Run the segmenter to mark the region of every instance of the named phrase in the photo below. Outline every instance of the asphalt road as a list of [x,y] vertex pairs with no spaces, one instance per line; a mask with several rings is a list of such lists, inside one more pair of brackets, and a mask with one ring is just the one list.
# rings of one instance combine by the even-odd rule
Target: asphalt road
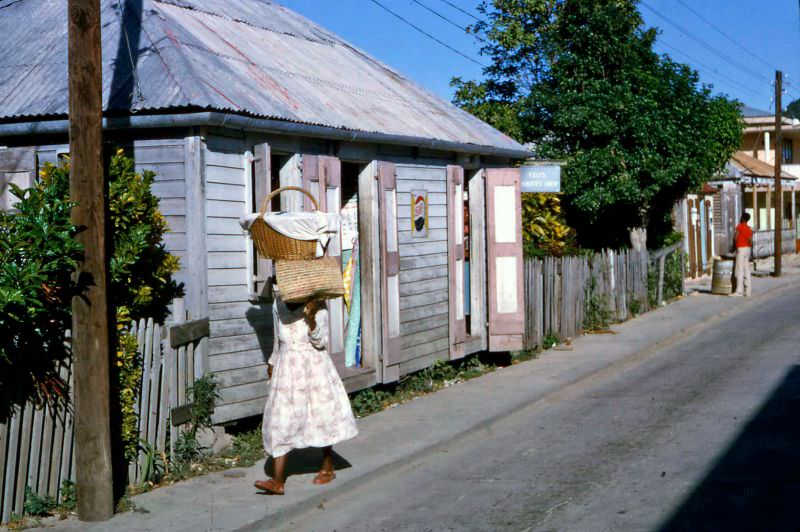
[[576,385],[445,448],[441,448],[324,503],[315,510],[285,525],[290,530],[415,530],[621,531],[650,530],[800,530],[800,290],[797,286],[743,314],[738,315],[599,381]]

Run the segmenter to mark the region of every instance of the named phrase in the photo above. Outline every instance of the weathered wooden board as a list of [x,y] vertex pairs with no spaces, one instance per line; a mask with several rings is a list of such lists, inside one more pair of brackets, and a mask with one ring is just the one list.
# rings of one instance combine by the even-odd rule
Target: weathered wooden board
[[271,354],[272,349],[265,350],[257,349],[232,353],[228,353],[213,355],[209,356],[209,371],[218,372],[240,368],[251,367],[265,364]]
[[244,241],[238,238],[231,238],[227,235],[207,235],[207,249],[209,253],[214,252],[244,252]]
[[427,318],[449,312],[449,307],[447,301],[446,301],[435,304],[421,307],[412,308],[405,310],[401,310],[400,316],[401,318],[401,327],[405,323]]
[[401,283],[400,288],[400,294],[401,298],[421,294],[427,294],[441,290],[447,290],[448,286],[447,276],[430,279],[407,283]]
[[267,379],[267,364],[261,364],[256,366],[238,368],[230,370],[218,371],[214,373],[216,381],[221,388],[226,388],[248,384],[257,383],[265,383]]
[[246,268],[224,268],[222,269],[209,269],[208,274],[208,282],[209,288],[220,286],[238,286],[242,288],[246,288]]
[[208,299],[209,303],[245,302],[249,300],[249,292],[244,284],[239,285],[223,286],[212,286],[208,287]]
[[410,296],[401,297],[400,304],[401,312],[408,309],[429,306],[448,300],[448,293],[446,289],[429,293]]
[[241,185],[232,184],[214,183],[208,183],[206,187],[206,195],[207,199],[214,200],[236,201],[241,202],[243,206],[245,202],[245,186],[243,182]]
[[219,404],[224,405],[224,404],[233,403],[250,400],[257,397],[266,397],[268,389],[266,382],[261,381],[241,385],[222,388],[219,390],[220,396]]
[[431,326],[425,330],[412,334],[403,335],[401,339],[401,348],[404,350],[409,350],[415,347],[423,345],[432,344],[441,339],[448,339],[448,329],[447,324],[443,326],[435,327]]
[[186,199],[182,197],[180,198],[159,198],[159,209],[164,216],[185,216],[186,210]]
[[428,255],[412,256],[405,257],[401,256],[400,263],[401,277],[404,271],[445,265],[447,265],[447,252],[439,252]]
[[207,165],[208,177],[208,183],[217,183],[237,185],[243,182],[244,176],[244,170],[240,165],[234,168],[230,167],[215,166]]
[[434,329],[448,325],[448,313],[444,311],[444,313],[416,320],[402,322],[401,327],[401,335],[404,337],[408,336],[431,329]]
[[[407,244],[414,244],[422,242],[444,242],[446,246],[448,236],[446,228],[441,228],[433,229],[429,227],[428,235],[427,238],[422,239],[413,237],[410,230],[400,230],[398,233],[398,237],[400,245]],[[402,224],[398,227],[409,227]]]
[[268,319],[272,314],[272,308],[270,304],[254,305],[247,301],[232,301],[234,302],[213,303],[209,305],[209,315],[213,320],[239,318],[246,316],[256,316],[257,318]]
[[212,269],[240,268],[242,269],[246,268],[246,258],[247,254],[243,251],[237,252],[232,251],[230,252],[209,252],[207,257],[208,267]]
[[213,423],[222,423],[228,421],[242,419],[249,417],[261,415],[263,412],[266,398],[266,394],[249,400],[236,403],[226,404],[218,404],[215,409],[215,412],[212,418]]
[[[141,164],[137,161],[135,167],[136,171],[140,173],[147,171],[153,172],[155,175],[153,181],[153,189],[158,185],[174,182],[183,182],[185,173],[183,162],[172,162],[168,163],[154,162]],[[179,195],[170,197],[183,197],[182,192]]]
[[239,223],[239,218],[228,218],[208,216],[206,221],[208,234],[211,235],[228,235],[234,237],[239,243],[241,249],[245,248],[247,241],[247,237],[244,233]]
[[415,283],[421,281],[440,278],[448,276],[448,269],[446,265],[441,266],[437,266],[414,269],[410,269],[402,270],[400,277],[400,281],[401,287],[405,284]]
[[273,327],[271,317],[263,316],[255,317],[250,318],[237,318],[212,321],[210,328],[212,337],[233,336],[245,334],[256,333],[263,334],[267,332],[271,332]]
[[170,340],[172,348],[177,348],[178,346],[194,342],[202,338],[209,336],[210,332],[209,321],[208,317],[195,320],[185,322],[171,326],[169,330]]
[[238,220],[245,212],[245,206],[243,202],[236,200],[221,200],[209,199],[206,204],[206,212],[207,216],[214,217],[232,218]]

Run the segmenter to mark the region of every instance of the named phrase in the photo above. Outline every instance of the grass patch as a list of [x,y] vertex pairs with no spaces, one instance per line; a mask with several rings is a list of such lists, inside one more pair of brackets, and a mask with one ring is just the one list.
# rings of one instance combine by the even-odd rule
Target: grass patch
[[[513,356],[500,362],[495,354],[486,354],[483,359],[480,355],[473,355],[466,357],[463,361],[453,362],[439,360],[429,367],[414,373],[403,376],[396,385],[380,386],[359,391],[351,395],[351,406],[356,417],[362,418],[385,409],[391,406],[409,401],[415,398],[485,374],[495,370],[499,366],[505,366],[515,363]],[[517,362],[524,360],[529,360],[536,357],[524,355],[517,358]]]

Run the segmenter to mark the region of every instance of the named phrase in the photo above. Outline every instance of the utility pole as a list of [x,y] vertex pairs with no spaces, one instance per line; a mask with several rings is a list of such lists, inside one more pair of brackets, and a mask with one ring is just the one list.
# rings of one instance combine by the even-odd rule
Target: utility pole
[[775,172],[775,192],[776,196],[775,203],[774,246],[774,277],[780,277],[782,269],[782,242],[783,200],[781,176],[782,172],[782,97],[782,71],[776,71],[775,86],[775,162],[774,166]]
[[84,247],[84,258],[75,274],[79,284],[87,288],[72,299],[72,336],[75,413],[75,457],[78,515],[82,521],[105,521],[113,516],[113,485],[110,424],[109,332],[106,238],[106,208],[102,145],[102,84],[100,0],[68,0],[68,69],[69,91],[70,179],[70,199],[77,203],[72,212],[73,223],[79,228],[78,239]]

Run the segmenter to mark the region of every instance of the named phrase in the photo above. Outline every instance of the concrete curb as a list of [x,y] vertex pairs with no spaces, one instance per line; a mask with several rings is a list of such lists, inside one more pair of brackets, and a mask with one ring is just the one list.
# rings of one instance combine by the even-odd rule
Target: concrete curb
[[410,453],[401,460],[393,460],[354,477],[333,485],[322,494],[302,500],[267,515],[244,524],[236,529],[243,531],[255,531],[264,530],[265,523],[277,521],[284,524],[311,511],[332,500],[346,495],[361,485],[404,468],[409,461],[423,459],[443,448],[453,444],[476,432],[490,430],[492,426],[522,411],[533,409],[578,391],[617,372],[645,361],[662,350],[684,343],[711,326],[739,315],[767,302],[769,296],[777,292],[800,284],[800,276],[786,276],[784,281],[750,298],[737,299],[743,304],[705,319],[689,327],[683,328],[641,350],[627,354],[605,366],[585,373],[565,382],[562,386],[539,397],[523,399],[514,403],[492,417],[481,420],[443,439],[427,445]]

